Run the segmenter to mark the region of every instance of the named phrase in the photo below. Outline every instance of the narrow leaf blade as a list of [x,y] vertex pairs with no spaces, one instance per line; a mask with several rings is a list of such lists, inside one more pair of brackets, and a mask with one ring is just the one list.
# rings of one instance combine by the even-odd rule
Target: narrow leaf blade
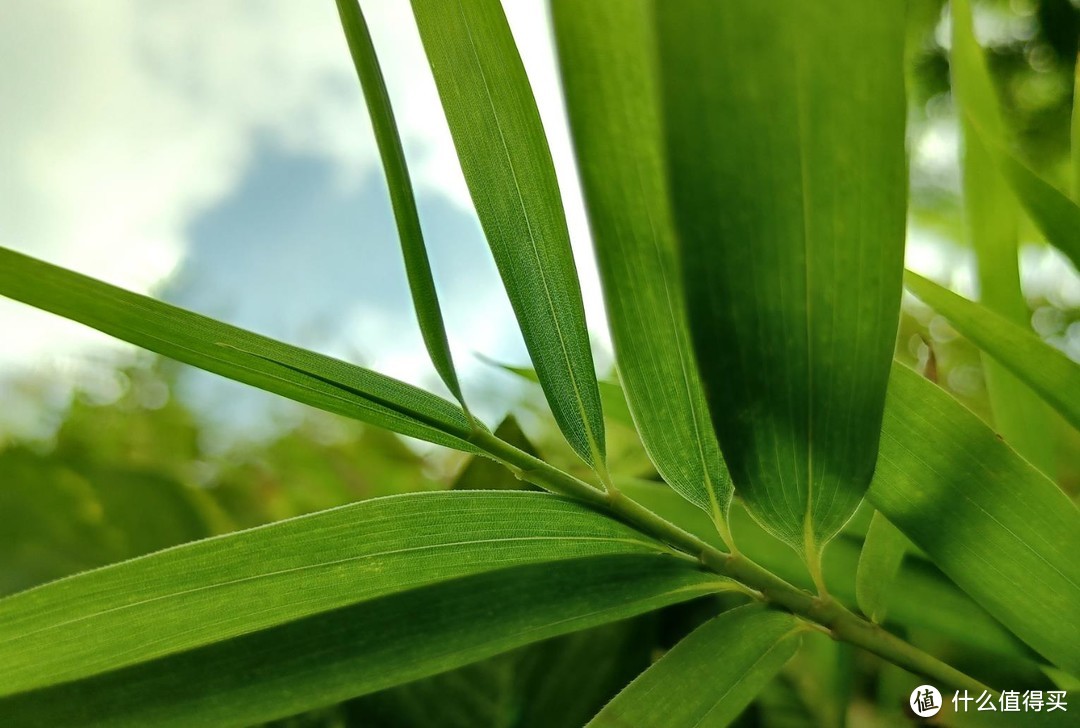
[[905,275],[905,284],[909,290],[942,315],[962,334],[1037,393],[1075,427],[1080,429],[1080,367],[1063,353],[1044,342],[1028,329],[1016,325],[986,308],[909,271]]
[[367,369],[283,343],[96,280],[0,247],[0,294],[84,324],[115,337],[185,363],[327,411],[356,419],[406,435],[464,451],[477,452],[469,442],[470,424],[461,409],[432,394]]
[[413,10],[472,199],[505,286],[541,384],[558,425],[575,451],[588,463],[602,469],[605,451],[603,418],[577,274],[552,159],[526,74],[498,0],[412,0]]
[[542,493],[457,491],[380,498],[176,548],[71,577],[0,600],[0,695],[30,690],[144,662],[324,612],[441,581],[520,564],[546,562],[604,554],[670,553],[669,549],[615,521],[568,500]]
[[[979,131],[983,129],[997,139],[1005,138],[1005,125],[998,104],[997,95],[981,49],[975,37],[969,0],[954,0],[950,5],[952,24],[952,48],[950,58],[952,86],[960,114],[963,137],[962,162],[962,191],[966,234],[975,252],[981,299],[986,306],[1018,325],[1027,325],[1030,313],[1020,287],[1018,248],[1018,211],[1015,198]],[[1054,452],[1046,408],[1026,386],[995,361],[984,357],[984,369],[995,426],[1014,447],[1047,473],[1054,473]]]
[[532,642],[632,616],[710,593],[715,587],[715,580],[688,564],[667,557],[623,555],[577,559],[551,564],[521,566],[446,582],[320,614],[295,622],[133,667],[0,700],[0,723],[21,725],[200,726],[255,725],[446,671]]
[[675,240],[666,191],[650,1],[593,0],[587,3],[559,0],[553,4],[554,24],[570,118],[622,385],[643,444],[660,474],[678,492],[710,514],[723,530],[733,488],[719,451],[689,339]]
[[691,633],[618,695],[588,724],[590,728],[634,726],[640,728],[715,728],[727,725],[737,717],[795,652],[799,644],[797,623],[793,615],[767,610],[755,604],[725,612]]
[[871,3],[836,0],[809,3],[693,1],[657,4],[670,174],[694,344],[720,446],[738,492],[761,524],[815,562],[821,548],[842,526],[860,502],[873,474],[886,384],[899,313],[907,182],[904,142],[905,106],[903,69],[904,3],[899,0]]
[[887,596],[904,559],[908,544],[907,538],[879,512],[875,510],[859,557],[855,584],[856,600],[860,610],[874,623],[879,624],[884,621],[887,604]]
[[979,604],[1041,654],[1066,671],[1080,675],[1080,622],[1062,616],[1080,613],[1080,510],[1048,479],[1019,456],[976,416],[947,394],[902,365],[896,365],[891,378],[877,474],[868,494],[870,502]]
[[404,153],[387,90],[367,24],[357,0],[337,0],[337,7],[350,52],[361,84],[382,161],[394,213],[414,306],[425,344],[435,368],[449,390],[464,407],[464,399],[453,362],[437,293],[423,236]]

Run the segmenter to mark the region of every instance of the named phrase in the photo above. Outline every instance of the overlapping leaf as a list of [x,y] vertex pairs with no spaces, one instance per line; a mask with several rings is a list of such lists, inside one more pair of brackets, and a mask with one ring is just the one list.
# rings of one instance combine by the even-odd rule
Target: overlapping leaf
[[603,420],[579,285],[554,168],[541,121],[523,66],[498,0],[411,0],[414,13],[473,202],[497,264],[541,384],[558,425],[575,451],[587,462],[602,470],[605,451]]
[[622,385],[643,444],[660,474],[676,491],[707,511],[723,529],[733,488],[719,452],[689,340],[676,247],[667,196],[651,16],[649,0],[594,0],[584,3],[560,0],[553,4],[553,15],[571,126],[584,189]]
[[[969,0],[954,0],[950,5],[952,24],[952,50],[950,55],[953,92],[957,102],[963,133],[962,170],[963,203],[967,237],[976,253],[981,299],[986,306],[1017,325],[1026,325],[1030,314],[1020,288],[1018,253],[1018,210],[1013,193],[997,166],[993,150],[986,143],[986,135],[1003,140],[1005,131],[993,84],[974,34]],[[1013,446],[1047,473],[1054,473],[1053,440],[1050,433],[1045,404],[1008,370],[992,359],[984,359],[987,388],[996,427]]]
[[628,725],[637,728],[718,728],[730,724],[794,654],[799,644],[797,622],[791,614],[771,611],[757,605],[750,605],[721,614],[689,635],[612,700],[588,725],[592,728],[621,728]]
[[1080,524],[1080,512],[1064,493],[1001,440],[982,421],[934,385],[898,364],[891,377],[877,474],[868,495],[870,502],[980,605],[1059,668],[1080,675],[1080,622],[1062,616],[1080,613]]
[[1018,326],[992,311],[962,297],[916,274],[909,272],[905,275],[905,284],[909,290],[948,319],[956,329],[1037,393],[1075,427],[1080,428],[1080,367],[1060,351],[1048,345],[1027,328]]
[[347,41],[364,94],[380,154],[397,225],[414,307],[428,352],[437,371],[452,394],[464,405],[464,400],[452,358],[420,223],[404,153],[386,87],[364,16],[356,0],[337,0],[337,6]]
[[856,577],[856,600],[860,610],[874,623],[882,623],[886,613],[888,591],[892,587],[905,555],[908,543],[907,538],[880,513],[875,511],[868,529],[858,563]]
[[885,391],[899,311],[907,180],[904,146],[905,110],[903,60],[905,2],[899,0],[871,3],[836,0],[814,2],[689,0],[657,3],[666,134],[675,217],[680,238],[690,322],[698,362],[723,455],[739,493],[762,525],[815,561],[821,546],[838,531],[859,504],[873,474]]
[[15,693],[113,670],[436,582],[510,566],[605,554],[671,553],[666,547],[615,521],[560,497],[533,492],[453,492],[417,494],[382,498],[187,545],[62,580],[0,600],[0,695]]
[[[1032,652],[997,621],[931,566],[920,559],[908,559],[895,577],[894,586],[884,597],[889,622],[904,627],[929,630],[991,653],[1011,658],[1033,656]],[[790,583],[806,588],[813,587],[805,568],[795,552],[760,528],[740,506],[734,505],[731,511],[731,527],[742,552]],[[616,477],[616,483],[623,493],[687,530],[719,547],[723,545],[708,517],[662,484]],[[851,538],[841,537],[834,540],[824,554],[825,577],[830,594],[852,607],[857,605],[856,573],[862,542]],[[926,604],[935,604],[935,609],[927,609]]]
[[466,451],[477,451],[467,440],[471,426],[461,409],[427,392],[369,370],[267,338],[0,247],[0,294],[79,322],[136,345],[205,370],[329,411],[423,440]]
[[[557,563],[520,566],[450,581],[350,606],[133,667],[0,700],[0,722],[6,725],[101,726],[229,726],[258,724],[446,671],[535,641],[622,619],[706,594],[716,588],[715,579],[684,562],[664,556],[624,555],[575,559]],[[305,591],[309,599],[322,593],[313,589]]]

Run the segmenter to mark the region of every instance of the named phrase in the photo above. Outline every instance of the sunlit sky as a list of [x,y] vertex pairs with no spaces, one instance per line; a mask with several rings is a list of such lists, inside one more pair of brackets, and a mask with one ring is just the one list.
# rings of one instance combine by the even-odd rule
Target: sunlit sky
[[[275,337],[350,359],[408,381],[439,389],[414,321],[377,151],[333,3],[286,0],[5,0],[0,23],[0,161],[0,240],[4,245]],[[409,9],[405,0],[363,0],[406,146],[454,352],[468,388],[489,392],[493,370],[474,355],[521,362],[525,352],[474,215]],[[0,379],[39,374],[55,382],[53,391],[22,396],[7,388],[0,426],[33,433],[42,427],[41,399],[62,402],[72,382],[92,380],[102,361],[125,361],[133,350],[77,325],[0,298]],[[545,122],[564,195],[590,323],[602,362],[608,347],[601,300],[564,117],[545,3],[541,0],[504,2]],[[269,398],[205,376],[188,376],[180,384],[194,406],[212,419],[261,421],[260,408]],[[940,244],[915,234],[909,245],[909,264],[964,286],[963,256],[945,254]],[[923,164],[955,165],[955,137],[933,128],[912,147]],[[490,397],[489,412],[499,409],[498,397]]]

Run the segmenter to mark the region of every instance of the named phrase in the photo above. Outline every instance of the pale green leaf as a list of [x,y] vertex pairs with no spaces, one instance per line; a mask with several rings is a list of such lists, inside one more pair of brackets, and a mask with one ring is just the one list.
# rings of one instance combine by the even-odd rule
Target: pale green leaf
[[[311,616],[302,620],[98,676],[0,700],[0,722],[5,725],[201,727],[251,725],[294,714],[446,671],[535,641],[622,619],[710,593],[716,586],[716,580],[687,563],[663,556],[620,555],[520,566],[449,581]],[[259,608],[256,602],[247,605],[246,617]]]
[[1039,653],[1064,670],[1080,675],[1080,621],[1063,616],[1080,613],[1080,512],[1064,493],[996,436],[991,429],[942,390],[902,365],[895,366],[891,377],[877,473],[868,495],[872,504],[972,598]]
[[413,10],[472,199],[504,283],[541,384],[558,425],[575,451],[588,463],[602,470],[605,451],[603,419],[578,279],[552,159],[532,92],[499,0],[412,0]]
[[380,498],[213,539],[201,541],[62,580],[0,600],[0,695],[15,693],[124,667],[431,583],[510,566],[605,554],[671,553],[669,549],[622,524],[566,499],[546,494],[517,492],[442,492]]
[[[1005,125],[999,109],[996,92],[974,33],[969,0],[953,0],[950,5],[952,24],[952,47],[950,58],[953,94],[957,102],[963,135],[962,160],[962,190],[966,235],[975,252],[980,295],[984,305],[1018,325],[1027,325],[1030,313],[1020,288],[1018,252],[1018,211],[1014,195],[978,130],[984,130],[998,140],[1005,137]],[[1054,448],[1046,408],[1032,392],[1010,372],[992,359],[984,357],[983,362],[991,408],[996,428],[1018,451],[1047,473],[1054,473]]]
[[264,337],[0,247],[0,294],[87,325],[128,342],[191,365],[318,408],[441,445],[472,452],[477,449],[467,441],[471,425],[460,408],[432,394],[367,369]]
[[552,5],[555,31],[570,119],[622,386],[642,442],[658,472],[677,491],[711,515],[723,529],[732,493],[732,483],[721,458],[689,340],[675,240],[666,191],[650,1],[646,0],[592,0],[586,3],[558,0]]
[[792,614],[770,611],[758,605],[748,605],[722,614],[700,627],[680,642],[654,665],[631,683],[588,724],[592,728],[719,728],[730,724],[793,655],[799,644],[798,634],[801,629]]
[[905,536],[880,513],[875,510],[860,555],[857,568],[855,588],[856,600],[860,610],[874,623],[881,623],[885,617],[887,605],[887,595],[899,571],[907,549],[908,542]]
[[1028,328],[1018,326],[987,308],[966,299],[908,270],[905,276],[905,284],[910,291],[949,320],[953,327],[1037,393],[1076,428],[1080,429],[1080,367],[1063,353],[1043,341]]
[[[1080,206],[1053,185],[1042,178],[1002,144],[995,140],[985,139],[985,134],[980,137],[983,144],[993,156],[1001,172],[1006,176],[1012,190],[1023,206],[1028,215],[1049,242],[1069,258],[1076,269],[1080,271]],[[973,129],[972,134],[980,134]]]
[[336,0],[343,29],[362,88],[382,161],[397,226],[414,306],[426,347],[436,370],[452,394],[464,405],[464,399],[454,366],[420,223],[404,153],[385,83],[365,19],[356,0]]
[[675,217],[680,237],[690,322],[698,362],[724,458],[741,497],[765,527],[805,554],[812,569],[821,548],[843,525],[861,501],[874,470],[884,397],[899,314],[907,189],[903,58],[905,2],[897,0],[869,3],[849,0],[729,2],[657,2],[666,126]]

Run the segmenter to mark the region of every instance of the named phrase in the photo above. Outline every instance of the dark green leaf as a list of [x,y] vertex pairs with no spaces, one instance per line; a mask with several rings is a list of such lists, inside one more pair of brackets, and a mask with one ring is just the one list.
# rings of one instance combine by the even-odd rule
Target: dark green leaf
[[0,723],[7,725],[92,726],[223,726],[250,725],[333,703],[445,671],[536,641],[621,619],[709,593],[717,587],[716,579],[686,563],[666,556],[626,555],[576,559],[558,563],[516,567],[454,580],[350,606],[235,639],[94,677],[0,700]]
[[552,8],[572,131],[589,214],[621,382],[643,444],[660,474],[677,491],[710,514],[724,532],[733,486],[721,459],[689,341],[676,246],[666,191],[650,3],[646,0],[591,0],[585,3],[557,0]]
[[669,549],[622,524],[568,500],[547,494],[515,492],[455,492],[414,494],[376,499],[184,546],[65,579],[0,600],[0,696],[116,669],[423,585],[513,565],[613,553],[671,553]]
[[1043,341],[1027,328],[1018,326],[993,312],[909,271],[905,276],[905,283],[909,290],[950,321],[957,330],[1037,393],[1075,427],[1080,428],[1080,367],[1061,352]]
[[603,418],[578,280],[559,190],[546,138],[526,74],[498,0],[412,0],[412,6],[470,192],[555,420],[573,448],[586,462],[602,470],[605,452]]
[[730,724],[793,655],[799,644],[798,634],[801,629],[792,614],[770,611],[758,605],[749,605],[722,614],[693,632],[627,687],[588,724],[592,728],[633,726],[639,728],[718,728]]
[[764,526],[806,555],[812,570],[822,547],[855,511],[873,475],[885,392],[899,313],[906,205],[905,110],[903,59],[905,2],[897,0],[870,3],[847,0],[730,2],[688,0],[657,3],[666,129],[674,211],[680,237],[692,335],[719,442],[737,491]]
[[1004,443],[978,418],[934,385],[898,364],[891,378],[877,473],[868,496],[873,505],[931,558],[961,588],[1025,642],[1062,669],[1080,675],[1080,621],[1063,616],[1080,614],[1080,512],[1063,492]]
[[0,247],[0,295],[64,316],[131,343],[191,365],[313,406],[433,443],[476,453],[476,448],[467,442],[471,426],[461,409],[429,393],[367,369],[270,339],[96,280]]
[[397,225],[414,306],[427,350],[438,373],[452,394],[464,405],[464,400],[451,355],[437,293],[433,278],[403,150],[386,87],[365,19],[356,0],[336,0],[339,14],[354,64],[360,80],[381,157]]

